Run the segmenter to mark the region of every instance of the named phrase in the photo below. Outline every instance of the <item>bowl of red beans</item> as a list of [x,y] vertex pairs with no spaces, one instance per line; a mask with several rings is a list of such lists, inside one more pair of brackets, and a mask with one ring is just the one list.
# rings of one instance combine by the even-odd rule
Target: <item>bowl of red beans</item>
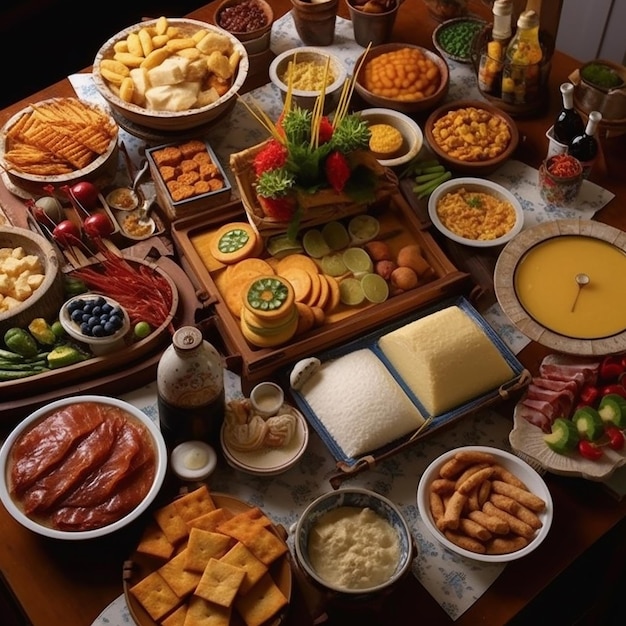
[[538,175],[541,197],[548,205],[559,206],[568,206],[574,203],[580,191],[584,179],[582,163],[570,154],[558,154],[545,159],[540,166]]
[[274,14],[271,5],[264,0],[224,0],[215,7],[214,20],[215,25],[229,32],[241,41],[249,54],[257,54],[269,48],[272,24],[274,20]]

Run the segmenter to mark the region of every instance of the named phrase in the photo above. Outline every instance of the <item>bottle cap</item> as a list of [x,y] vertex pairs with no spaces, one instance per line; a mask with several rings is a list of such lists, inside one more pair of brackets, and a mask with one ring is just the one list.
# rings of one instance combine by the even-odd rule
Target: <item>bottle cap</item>
[[182,480],[191,481],[201,481],[207,479],[214,470],[217,464],[217,456],[214,449],[206,443],[201,441],[192,440],[184,442],[175,447],[170,456],[170,463],[172,471]]
[[517,24],[518,28],[525,29],[529,29],[534,28],[539,26],[539,17],[537,13],[531,9],[520,14]]
[[564,95],[572,92],[574,88],[573,84],[569,82],[565,82],[560,85],[560,92]]
[[193,326],[183,326],[175,332],[172,338],[172,342],[176,350],[188,351],[194,349],[202,344],[203,339],[202,332],[197,328]]

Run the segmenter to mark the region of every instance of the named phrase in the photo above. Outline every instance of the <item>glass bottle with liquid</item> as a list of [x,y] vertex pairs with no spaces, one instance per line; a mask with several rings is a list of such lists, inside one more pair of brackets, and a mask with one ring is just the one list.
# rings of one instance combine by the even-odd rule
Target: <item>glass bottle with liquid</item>
[[216,349],[204,339],[200,330],[192,326],[184,326],[177,330],[172,337],[172,344],[164,351],[157,368],[158,411],[161,429],[166,443],[170,449],[184,441],[197,440],[206,442],[215,446],[219,443],[219,435],[225,409],[224,371],[222,358]]
[[539,38],[539,15],[532,10],[522,12],[517,21],[517,29],[508,46],[506,51],[502,82],[502,99],[507,102],[515,104],[526,104],[538,100],[541,75],[541,64],[543,53]]
[[478,84],[481,91],[500,95],[504,57],[512,34],[512,15],[513,5],[512,0],[496,0],[492,6],[493,22],[491,37],[481,57],[478,74]]
[[583,133],[573,138],[568,147],[568,153],[580,161],[583,168],[583,178],[588,178],[590,174],[592,167],[599,153],[599,143],[597,137],[597,133],[598,127],[602,119],[601,113],[597,111],[591,111],[589,115],[585,129]]
[[581,116],[574,106],[574,84],[567,82],[560,85],[560,90],[562,97],[562,107],[554,123],[553,130],[554,138],[559,142],[568,146],[575,137],[583,134],[585,125]]

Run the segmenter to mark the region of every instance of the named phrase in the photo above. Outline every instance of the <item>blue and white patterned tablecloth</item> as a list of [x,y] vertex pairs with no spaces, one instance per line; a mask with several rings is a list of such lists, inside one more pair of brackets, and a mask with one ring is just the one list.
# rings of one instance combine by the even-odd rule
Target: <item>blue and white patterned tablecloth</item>
[[[417,511],[416,494],[419,477],[428,464],[445,450],[464,445],[489,445],[507,449],[511,422],[493,411],[485,411],[458,422],[453,428],[433,436],[402,452],[371,470],[351,479],[350,484],[370,488],[388,497],[400,506],[409,523],[419,551],[413,566],[413,574],[453,620],[465,612],[489,587],[506,566],[499,564],[488,564],[462,558],[445,550],[426,529]],[[315,433],[311,432],[310,443],[301,461],[286,473],[274,478],[253,477],[227,467],[220,468],[211,479],[210,487],[216,491],[225,491],[264,509],[275,522],[289,528],[311,500],[331,488],[328,479],[335,471],[332,457]],[[590,218],[612,198],[613,194],[588,181],[584,182],[577,208],[573,209],[545,205],[539,195],[536,169],[512,159],[489,178],[507,186],[522,203],[525,215],[525,228],[545,221],[566,218]],[[217,125],[207,133],[207,137],[231,180],[234,198],[238,197],[236,184],[228,168],[229,156],[265,139],[267,133],[241,102],[237,102],[226,123]],[[342,58],[351,71],[363,50],[353,39],[351,21],[337,18],[335,43],[327,48]],[[472,70],[466,65],[449,62],[451,78],[448,101],[480,97]],[[516,354],[530,341],[511,325],[499,306],[495,304],[481,313]],[[270,84],[243,95],[245,102],[259,106],[273,119],[277,119],[282,107],[279,91]],[[290,12],[273,24],[271,48],[276,53],[300,45]],[[100,613],[93,626],[119,626],[133,623],[122,595]],[[154,386],[148,386],[125,397],[156,419],[157,413]],[[70,76],[75,92],[83,99],[103,102],[88,73]],[[121,138],[137,161],[144,147],[143,142],[122,130]],[[229,393],[238,395],[238,379],[231,377]]]

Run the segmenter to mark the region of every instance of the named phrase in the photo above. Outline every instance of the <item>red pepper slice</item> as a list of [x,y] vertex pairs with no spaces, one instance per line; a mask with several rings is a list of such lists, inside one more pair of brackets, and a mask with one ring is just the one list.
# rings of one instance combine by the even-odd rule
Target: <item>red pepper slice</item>
[[595,407],[597,402],[600,397],[600,392],[599,388],[592,385],[584,385],[580,393],[579,402],[585,405]]
[[589,441],[584,439],[581,439],[578,444],[578,450],[581,456],[590,460],[597,460],[602,457],[603,453],[601,448]]
[[621,358],[614,356],[606,356],[602,361],[599,370],[600,378],[605,382],[615,381],[624,370],[625,369]]
[[623,384],[613,384],[607,385],[601,388],[600,392],[602,396],[610,394],[615,394],[619,395],[624,398],[626,398],[626,388]]
[[616,426],[608,426],[605,430],[605,434],[608,436],[609,440],[608,444],[612,449],[617,450],[621,450],[624,446],[626,438],[622,430],[621,430]]

